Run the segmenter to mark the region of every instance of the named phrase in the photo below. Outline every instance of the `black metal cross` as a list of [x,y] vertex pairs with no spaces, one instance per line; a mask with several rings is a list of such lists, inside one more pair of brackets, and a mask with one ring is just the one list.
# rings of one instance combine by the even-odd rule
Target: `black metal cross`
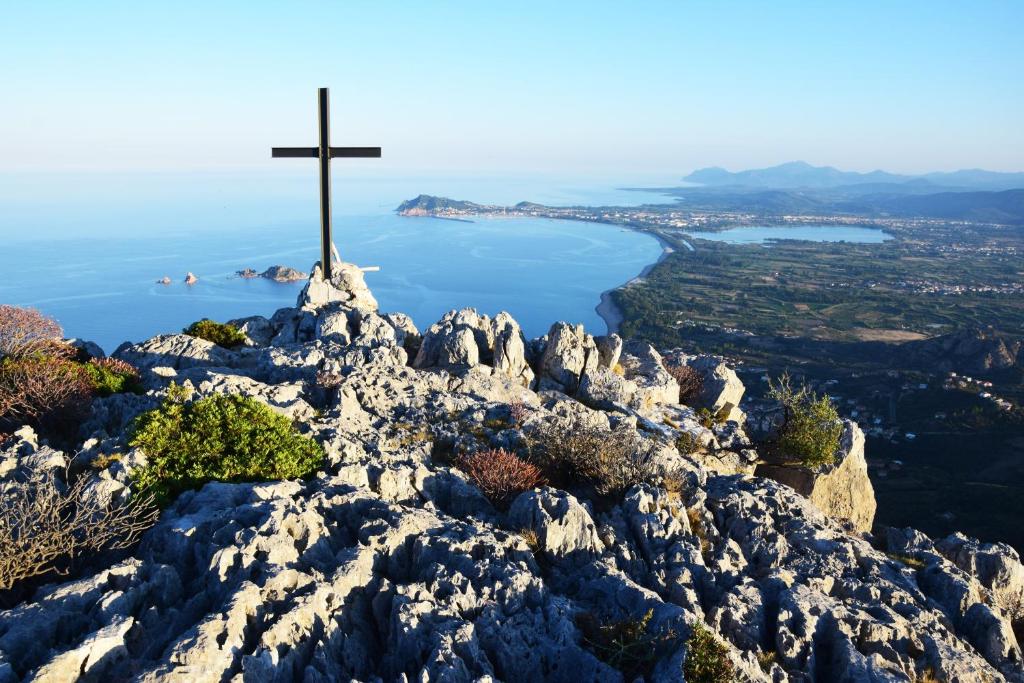
[[381,154],[381,147],[331,147],[329,132],[329,103],[328,88],[318,88],[319,114],[319,147],[299,148],[272,148],[272,158],[319,158],[322,257],[321,264],[324,280],[330,280],[331,276],[332,247],[331,226],[331,208],[330,159],[337,157],[356,158],[379,158]]

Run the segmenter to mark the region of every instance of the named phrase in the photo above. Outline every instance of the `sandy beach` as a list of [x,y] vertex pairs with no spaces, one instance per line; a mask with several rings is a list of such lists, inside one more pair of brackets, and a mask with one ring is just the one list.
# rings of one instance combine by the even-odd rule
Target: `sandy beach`
[[619,288],[638,281],[647,276],[655,266],[662,262],[668,255],[674,252],[674,248],[658,234],[653,232],[639,231],[656,238],[663,249],[656,262],[649,264],[635,277],[615,288],[602,292],[599,303],[594,309],[605,323],[607,328],[606,334],[618,333],[623,317],[621,312],[614,303],[611,292]]

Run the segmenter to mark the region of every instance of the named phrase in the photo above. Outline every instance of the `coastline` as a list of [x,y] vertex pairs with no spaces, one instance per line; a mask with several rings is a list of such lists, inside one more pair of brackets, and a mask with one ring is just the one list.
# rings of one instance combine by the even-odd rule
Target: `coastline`
[[653,263],[646,265],[638,275],[624,283],[601,293],[599,303],[594,309],[606,324],[606,334],[618,333],[620,327],[625,317],[615,304],[611,296],[613,291],[646,277],[658,264],[662,263],[667,256],[676,250],[657,232],[643,230],[638,231],[655,238],[661,246],[662,250],[657,260]]

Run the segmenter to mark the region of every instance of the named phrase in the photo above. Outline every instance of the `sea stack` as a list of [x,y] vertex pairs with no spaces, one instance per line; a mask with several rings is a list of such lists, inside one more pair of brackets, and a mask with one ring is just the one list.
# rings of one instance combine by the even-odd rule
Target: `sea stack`
[[191,272],[187,272],[186,276],[184,280],[185,284],[191,285],[196,283],[198,281],[198,277]]

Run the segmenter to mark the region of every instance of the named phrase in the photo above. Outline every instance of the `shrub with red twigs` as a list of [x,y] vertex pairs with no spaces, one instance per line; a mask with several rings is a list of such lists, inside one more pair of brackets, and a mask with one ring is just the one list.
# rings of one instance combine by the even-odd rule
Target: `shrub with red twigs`
[[679,395],[679,402],[688,406],[699,397],[703,390],[704,381],[702,375],[696,370],[689,366],[681,364],[667,364],[666,369],[669,373],[677,382],[680,388]]
[[518,494],[546,483],[544,477],[536,466],[524,460],[512,452],[500,448],[492,450],[479,451],[459,459],[459,466],[494,505],[500,509],[506,509]]
[[509,404],[509,419],[514,426],[520,427],[529,415],[530,411],[526,404],[521,401],[515,401]]
[[93,392],[93,386],[84,367],[62,354],[38,355],[21,358],[8,357],[0,361],[0,419],[33,422],[42,420],[63,412],[67,417],[74,417],[86,408]]
[[47,352],[53,344],[59,343],[63,336],[63,330],[57,322],[34,309],[0,304],[0,358],[24,358]]

